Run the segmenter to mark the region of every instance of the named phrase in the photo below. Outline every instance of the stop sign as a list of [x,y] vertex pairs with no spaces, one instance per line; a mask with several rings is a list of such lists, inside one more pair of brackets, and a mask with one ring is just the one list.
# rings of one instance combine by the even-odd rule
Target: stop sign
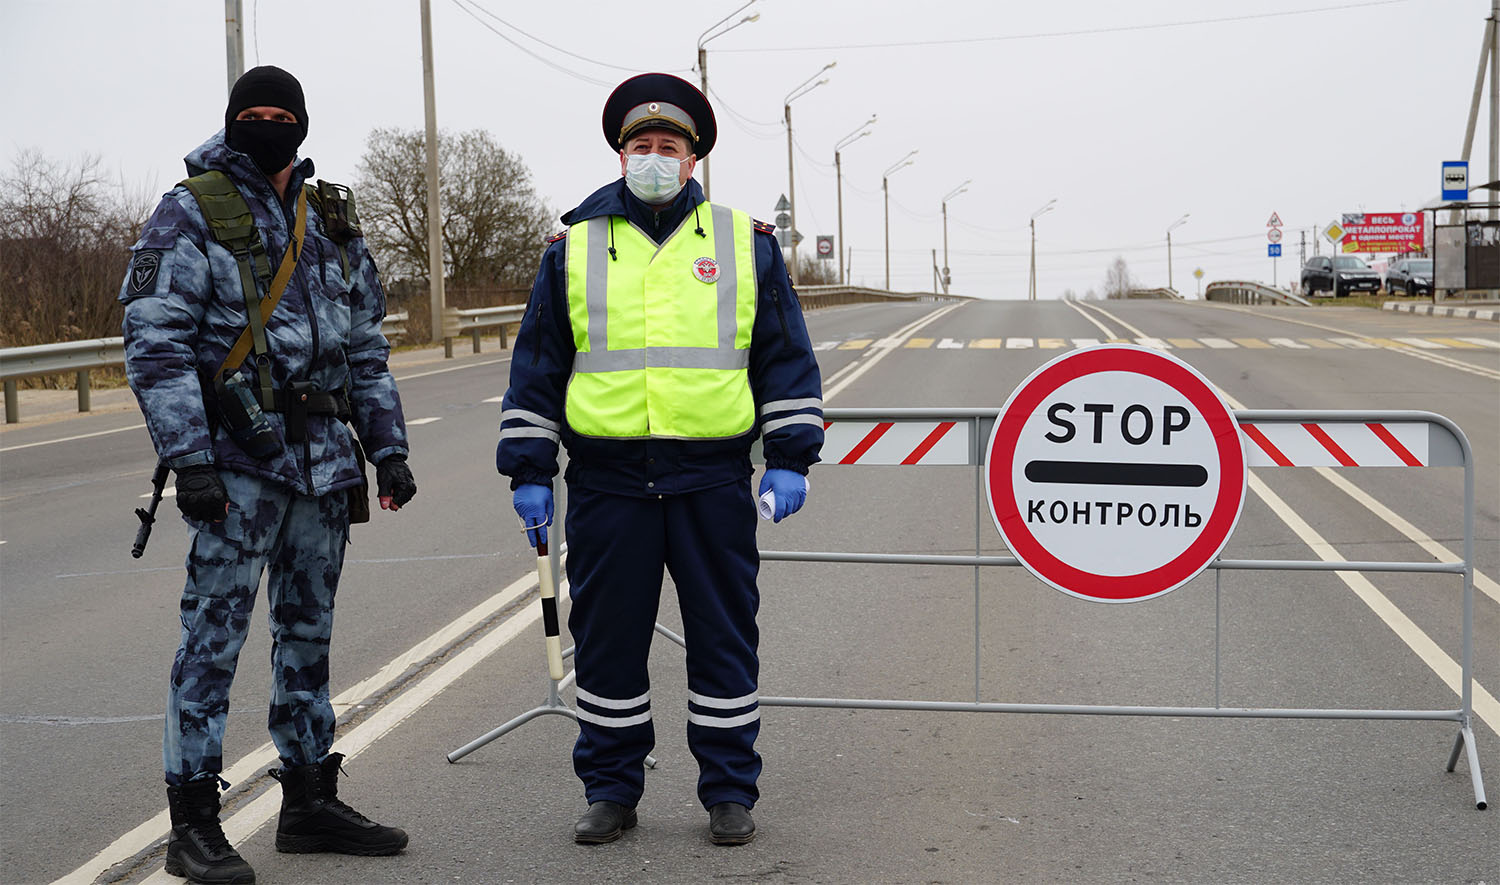
[[992,518],[1010,550],[1034,576],[1068,594],[1095,601],[1130,602],[1162,595],[1194,578],[1221,552],[1236,525],[1244,497],[1248,468],[1234,414],[1197,370],[1165,353],[1131,345],[1108,345],[1067,353],[1036,370],[1011,394],[992,432],[987,455],[987,492]]

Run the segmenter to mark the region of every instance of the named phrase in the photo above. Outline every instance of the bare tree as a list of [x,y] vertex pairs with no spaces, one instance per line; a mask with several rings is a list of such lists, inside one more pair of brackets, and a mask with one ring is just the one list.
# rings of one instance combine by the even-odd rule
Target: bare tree
[[117,335],[122,311],[116,299],[129,259],[129,249],[150,211],[150,202],[143,193],[134,193],[122,183],[109,181],[101,171],[98,157],[86,156],[75,162],[57,162],[31,148],[19,152],[10,169],[0,175],[0,346],[14,346]]
[[799,277],[800,285],[831,285],[838,283],[838,274],[836,262],[802,255],[799,260]]
[[[443,217],[441,223],[446,278],[459,286],[507,287],[530,283],[547,233],[556,225],[553,215],[535,192],[529,170],[516,154],[506,151],[485,130],[438,134],[439,174]],[[426,280],[429,274],[425,136],[421,131],[379,127],[371,131],[358,170],[356,195],[362,227],[388,278]]]
[[1104,283],[1105,297],[1109,299],[1122,299],[1128,297],[1128,293],[1134,288],[1134,283],[1130,275],[1127,264],[1123,256],[1117,256],[1108,269]]

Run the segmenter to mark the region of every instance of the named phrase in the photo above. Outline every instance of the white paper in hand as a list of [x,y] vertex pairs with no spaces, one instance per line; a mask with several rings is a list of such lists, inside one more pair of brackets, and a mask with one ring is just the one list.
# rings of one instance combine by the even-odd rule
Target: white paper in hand
[[759,515],[762,519],[770,519],[774,516],[775,510],[775,498],[773,490],[769,489],[758,498],[757,508]]

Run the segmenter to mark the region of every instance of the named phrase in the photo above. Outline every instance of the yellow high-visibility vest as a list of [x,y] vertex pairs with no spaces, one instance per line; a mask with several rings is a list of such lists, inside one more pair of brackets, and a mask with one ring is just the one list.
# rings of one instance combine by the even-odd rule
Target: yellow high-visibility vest
[[[746,213],[703,202],[661,246],[621,216],[600,216],[569,227],[566,256],[568,312],[576,350],[565,405],[565,419],[573,432],[589,437],[707,439],[733,437],[750,431],[756,417],[747,373],[757,290],[752,220]],[[700,222],[705,236],[695,233]]]

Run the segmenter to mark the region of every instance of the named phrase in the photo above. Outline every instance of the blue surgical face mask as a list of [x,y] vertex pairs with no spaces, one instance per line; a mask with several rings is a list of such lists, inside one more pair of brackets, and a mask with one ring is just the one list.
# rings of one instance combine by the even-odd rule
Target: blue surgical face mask
[[661,204],[669,201],[681,191],[683,185],[679,178],[682,161],[652,153],[628,155],[625,176],[627,186],[634,195],[648,204]]

